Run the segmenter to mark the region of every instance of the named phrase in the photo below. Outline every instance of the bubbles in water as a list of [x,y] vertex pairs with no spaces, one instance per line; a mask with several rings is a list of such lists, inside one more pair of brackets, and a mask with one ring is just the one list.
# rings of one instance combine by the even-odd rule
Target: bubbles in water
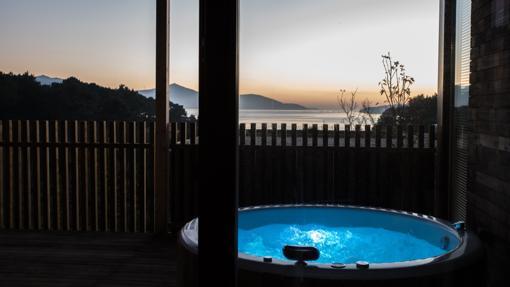
[[279,259],[286,260],[282,253],[282,248],[286,245],[312,246],[319,249],[320,255],[318,262],[325,263],[337,262],[348,263],[353,263],[360,260],[377,263],[407,261],[437,256],[446,252],[438,246],[433,245],[426,241],[416,238],[411,235],[379,228],[361,227],[331,227],[312,224],[301,225],[272,224],[248,230],[239,229],[239,252],[257,256],[269,256]]

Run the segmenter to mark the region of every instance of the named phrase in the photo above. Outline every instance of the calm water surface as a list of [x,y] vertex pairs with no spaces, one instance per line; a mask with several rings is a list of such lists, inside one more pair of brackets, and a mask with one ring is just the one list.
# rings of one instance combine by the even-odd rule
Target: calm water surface
[[[280,124],[285,123],[289,128],[292,123],[298,124],[298,129],[305,123],[310,125],[315,124],[321,125],[326,124],[330,125],[339,124],[347,124],[345,113],[333,110],[240,110],[239,117],[240,123],[245,123],[247,124],[254,123],[258,125],[265,123],[271,124],[273,123]],[[199,111],[196,109],[187,109],[188,114],[197,115]],[[380,115],[374,115],[376,121]]]

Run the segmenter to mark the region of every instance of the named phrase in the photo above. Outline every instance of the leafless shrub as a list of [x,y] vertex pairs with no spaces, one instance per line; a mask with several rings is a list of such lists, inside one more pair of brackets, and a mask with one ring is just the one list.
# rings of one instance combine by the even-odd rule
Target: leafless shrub
[[371,110],[372,108],[371,103],[367,98],[361,102],[361,110],[359,110],[359,104],[357,98],[358,88],[350,93],[350,95],[346,95],[347,91],[345,90],[340,90],[340,92],[337,96],[337,99],[340,110],[344,112],[346,116],[346,120],[349,125],[359,124],[360,125],[368,125],[366,124],[374,125],[376,121]]
[[389,51],[387,55],[382,55],[382,63],[384,68],[385,74],[384,78],[379,82],[380,94],[385,96],[386,101],[389,105],[396,123],[398,123],[401,116],[399,113],[408,102],[411,96],[411,86],[416,80],[412,77],[406,74],[405,66],[398,61],[394,61]]
[[340,108],[346,115],[346,119],[349,125],[353,125],[356,120],[357,116],[358,104],[356,101],[356,96],[358,89],[354,90],[356,91],[350,92],[350,96],[346,96],[346,90],[340,90],[340,94],[337,95],[337,98],[338,104]]

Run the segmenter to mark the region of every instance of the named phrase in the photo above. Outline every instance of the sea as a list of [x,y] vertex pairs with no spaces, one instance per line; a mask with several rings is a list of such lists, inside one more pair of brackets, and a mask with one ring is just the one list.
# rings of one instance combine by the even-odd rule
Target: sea
[[[239,122],[244,123],[248,125],[253,123],[260,127],[263,123],[270,124],[278,124],[276,125],[286,124],[289,129],[292,124],[297,124],[298,129],[302,127],[303,124],[311,125],[316,124],[322,127],[322,125],[326,124],[331,127],[337,124],[343,125],[348,124],[345,113],[337,110],[313,110],[239,110]],[[186,109],[188,114],[198,116],[198,109]],[[379,118],[380,114],[373,114],[375,121]]]

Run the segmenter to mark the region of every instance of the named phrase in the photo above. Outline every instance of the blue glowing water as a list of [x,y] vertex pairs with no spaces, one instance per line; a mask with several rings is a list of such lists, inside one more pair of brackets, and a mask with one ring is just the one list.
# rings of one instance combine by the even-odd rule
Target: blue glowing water
[[331,263],[336,262],[349,264],[360,260],[372,263],[381,263],[398,262],[429,258],[441,255],[448,251],[427,241],[408,234],[380,228],[368,227],[336,227],[314,224],[295,225],[283,224],[270,224],[248,229],[239,228],[239,252],[256,256],[270,256],[277,259],[286,260],[282,252],[283,245],[298,245],[313,246],[320,250],[320,258],[315,262],[324,263]]

